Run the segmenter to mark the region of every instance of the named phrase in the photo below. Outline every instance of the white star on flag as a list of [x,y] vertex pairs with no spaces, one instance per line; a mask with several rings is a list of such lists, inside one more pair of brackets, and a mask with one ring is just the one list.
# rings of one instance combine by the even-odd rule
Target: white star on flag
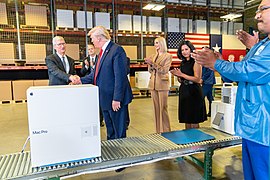
[[217,43],[215,47],[211,47],[215,50],[213,51],[220,52],[218,51],[222,48],[217,46],[219,45]]

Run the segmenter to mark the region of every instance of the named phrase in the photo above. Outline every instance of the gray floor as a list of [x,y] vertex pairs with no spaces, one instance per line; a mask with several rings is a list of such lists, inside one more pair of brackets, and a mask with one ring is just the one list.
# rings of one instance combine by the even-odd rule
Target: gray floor
[[[83,175],[69,179],[113,179],[120,180],[125,179],[156,180],[172,179],[195,180],[203,178],[203,169],[199,168],[192,162],[188,160],[182,160],[173,159],[169,160],[165,160],[149,164],[136,166],[126,169],[119,173],[113,171]],[[28,135],[27,108],[27,103],[12,103],[10,104],[0,104],[0,154],[8,154],[21,151],[23,145]],[[243,179],[242,168],[241,147],[233,147],[214,151],[216,152],[213,157],[213,179]],[[135,98],[129,107],[131,120],[131,124],[127,133],[128,136],[137,136],[155,133],[153,117],[152,103],[151,98]],[[183,125],[178,123],[177,117],[178,109],[178,96],[169,96],[169,110],[171,126],[172,130],[184,129]],[[101,138],[106,139],[106,127],[101,127]],[[210,126],[210,119],[209,120],[201,124],[201,126],[206,127]],[[194,155],[199,159],[203,159],[203,153]],[[29,144],[25,149],[29,151]]]

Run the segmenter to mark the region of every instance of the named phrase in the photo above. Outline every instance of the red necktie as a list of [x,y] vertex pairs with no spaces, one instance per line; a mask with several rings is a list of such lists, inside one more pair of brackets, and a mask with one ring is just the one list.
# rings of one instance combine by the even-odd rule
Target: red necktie
[[96,80],[98,72],[100,62],[103,51],[101,48],[99,55],[98,60],[96,64],[95,69],[94,81],[94,85],[96,85]]

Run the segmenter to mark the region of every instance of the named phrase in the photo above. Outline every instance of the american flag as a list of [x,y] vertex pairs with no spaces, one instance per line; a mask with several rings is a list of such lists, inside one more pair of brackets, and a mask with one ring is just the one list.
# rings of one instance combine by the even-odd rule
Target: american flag
[[202,49],[202,47],[207,46],[209,47],[210,42],[210,38],[209,34],[201,34],[187,33],[173,32],[169,32],[168,35],[168,52],[173,55],[173,61],[179,61],[178,57],[177,56],[177,50],[179,47],[180,42],[184,40],[188,40],[193,44],[197,51]]
[[174,32],[168,32],[168,37],[167,35],[168,41],[168,54],[169,52],[172,56],[172,61],[179,61],[178,57],[177,56],[177,52],[180,42],[184,40],[185,36],[185,34],[184,33]]

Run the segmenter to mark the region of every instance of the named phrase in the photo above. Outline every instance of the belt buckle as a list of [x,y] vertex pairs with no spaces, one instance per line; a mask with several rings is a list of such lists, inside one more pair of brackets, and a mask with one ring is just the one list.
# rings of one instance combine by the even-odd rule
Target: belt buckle
[[189,85],[189,82],[187,80],[183,80],[184,85]]

